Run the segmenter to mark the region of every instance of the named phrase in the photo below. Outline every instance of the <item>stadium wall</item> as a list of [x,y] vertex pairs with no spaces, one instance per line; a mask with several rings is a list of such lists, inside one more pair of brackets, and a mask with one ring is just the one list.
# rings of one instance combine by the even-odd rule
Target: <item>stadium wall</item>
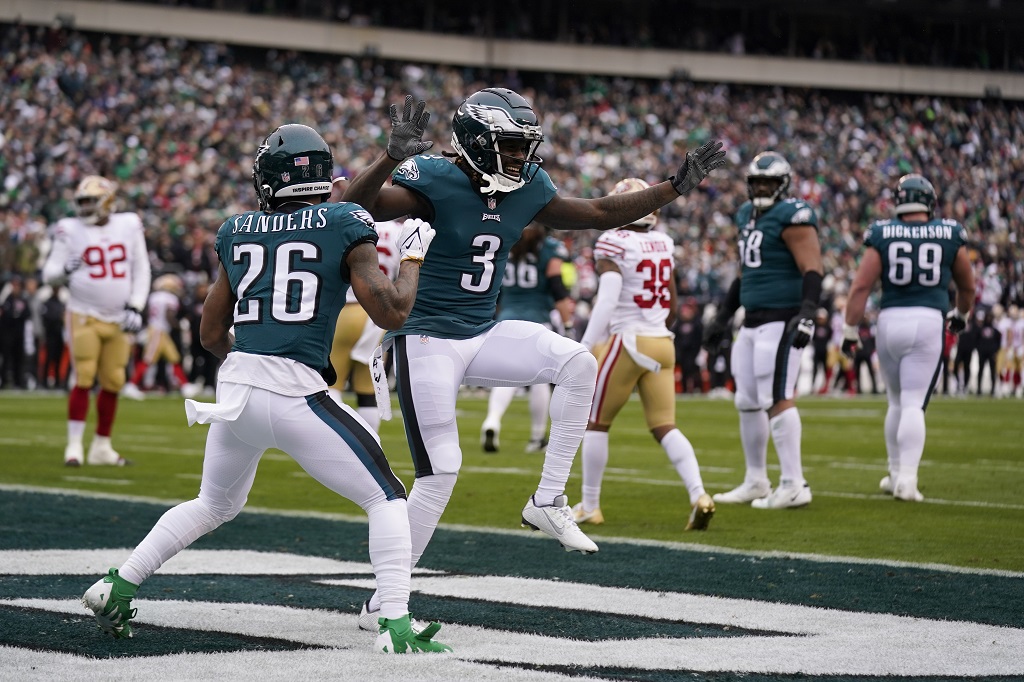
[[75,0],[0,0],[0,21],[44,25],[61,22],[81,30],[144,35],[171,36],[194,40],[348,55],[368,55],[388,59],[502,69],[655,78],[681,76],[701,82],[722,82],[970,97],[998,97],[1015,100],[1024,100],[1024,75],[1008,72],[923,67],[663,50],[569,45],[527,41],[493,40],[370,27],[354,27],[341,24],[119,2]]

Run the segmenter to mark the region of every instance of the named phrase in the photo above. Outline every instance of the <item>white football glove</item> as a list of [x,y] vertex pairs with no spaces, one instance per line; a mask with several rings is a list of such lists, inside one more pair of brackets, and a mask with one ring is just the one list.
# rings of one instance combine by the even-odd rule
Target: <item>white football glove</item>
[[67,259],[64,265],[64,269],[65,275],[69,275],[80,268],[84,264],[81,255],[70,255]]
[[142,330],[144,323],[142,313],[126,304],[122,317],[121,326],[123,331],[131,333],[136,333]]
[[435,235],[435,231],[428,222],[418,219],[409,219],[404,222],[398,241],[400,253],[400,261],[412,260],[422,264],[430,244]]

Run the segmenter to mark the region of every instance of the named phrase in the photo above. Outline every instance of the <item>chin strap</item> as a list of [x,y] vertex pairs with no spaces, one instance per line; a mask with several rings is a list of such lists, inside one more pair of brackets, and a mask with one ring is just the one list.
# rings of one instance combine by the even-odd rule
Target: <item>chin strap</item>
[[487,195],[492,195],[498,192],[510,192],[520,188],[526,184],[523,180],[514,181],[500,174],[481,174],[481,180],[488,183],[480,188],[481,193]]

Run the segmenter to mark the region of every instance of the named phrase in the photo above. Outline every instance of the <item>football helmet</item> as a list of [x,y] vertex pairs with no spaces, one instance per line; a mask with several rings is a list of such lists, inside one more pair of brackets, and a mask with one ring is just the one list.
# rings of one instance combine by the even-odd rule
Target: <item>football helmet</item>
[[75,190],[74,199],[76,210],[76,215],[85,223],[89,225],[103,225],[113,210],[117,185],[112,181],[98,175],[90,175],[81,180]]
[[[641,191],[649,188],[650,184],[640,178],[630,177],[618,182],[608,195],[613,195]],[[632,222],[631,225],[647,230],[653,227],[657,222],[658,211],[657,210],[647,215]]]
[[312,128],[299,124],[286,124],[276,129],[266,138],[257,151],[252,172],[253,183],[261,210],[269,212],[284,198],[296,197],[313,199],[330,195],[332,188],[333,156],[330,148],[323,138]]
[[[787,194],[791,181],[792,169],[787,160],[779,153],[772,151],[765,151],[756,155],[748,167],[746,178],[749,198],[755,207],[761,209],[770,207]],[[778,181],[774,190],[769,195],[757,195],[751,181],[766,178]]]
[[[537,148],[545,138],[534,110],[524,98],[512,90],[501,88],[488,88],[470,95],[459,107],[453,117],[452,147],[470,166],[481,174],[486,185],[480,189],[482,193],[509,192],[519,188],[532,180],[543,160],[536,155]],[[522,155],[509,153],[511,144],[522,147]]]
[[172,273],[168,273],[158,277],[153,281],[152,288],[155,291],[166,291],[175,295],[179,298],[183,296],[185,289],[184,284],[180,276]]
[[896,205],[895,212],[897,216],[908,213],[925,212],[931,219],[936,201],[936,194],[933,185],[920,174],[908,174],[901,177],[897,184],[895,201]]

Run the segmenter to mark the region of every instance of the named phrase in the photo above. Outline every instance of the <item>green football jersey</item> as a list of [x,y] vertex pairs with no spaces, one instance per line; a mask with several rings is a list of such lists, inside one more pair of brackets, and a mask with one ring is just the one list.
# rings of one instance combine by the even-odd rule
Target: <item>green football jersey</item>
[[934,219],[927,222],[909,222],[897,220],[878,220],[870,226],[865,237],[865,245],[876,249],[881,257],[882,268],[881,277],[882,287],[881,308],[896,307],[929,307],[945,312],[949,309],[949,285],[952,275],[952,266],[959,248],[967,243],[966,229],[953,219]]
[[228,276],[231,288],[238,299],[234,311],[235,342],[232,351],[287,357],[321,371],[327,367],[338,314],[344,304],[349,281],[345,260],[353,247],[364,242],[376,244],[377,238],[372,217],[358,205],[351,203],[323,203],[289,212],[268,213],[252,211],[230,217],[217,231],[216,250]]
[[739,252],[742,271],[741,303],[748,312],[754,310],[798,308],[801,304],[803,276],[782,236],[784,229],[794,225],[809,225],[817,229],[817,217],[813,208],[803,200],[788,198],[755,215],[752,203],[748,201],[741,206],[734,221],[739,231]]
[[502,284],[498,320],[513,319],[526,320],[546,324],[550,322],[550,312],[554,305],[554,298],[549,289],[546,272],[550,262],[554,257],[563,261],[568,260],[568,252],[563,243],[552,237],[545,237],[538,253],[528,253],[518,262],[508,261],[505,268],[505,274]]
[[523,230],[556,194],[556,189],[545,171],[538,169],[533,181],[514,191],[494,196],[483,195],[451,160],[437,155],[422,155],[408,159],[395,171],[393,182],[423,196],[433,208],[431,224],[436,233],[421,269],[416,301],[404,327],[388,336],[417,334],[456,339],[473,338],[495,325],[496,304],[511,246],[519,239]]

